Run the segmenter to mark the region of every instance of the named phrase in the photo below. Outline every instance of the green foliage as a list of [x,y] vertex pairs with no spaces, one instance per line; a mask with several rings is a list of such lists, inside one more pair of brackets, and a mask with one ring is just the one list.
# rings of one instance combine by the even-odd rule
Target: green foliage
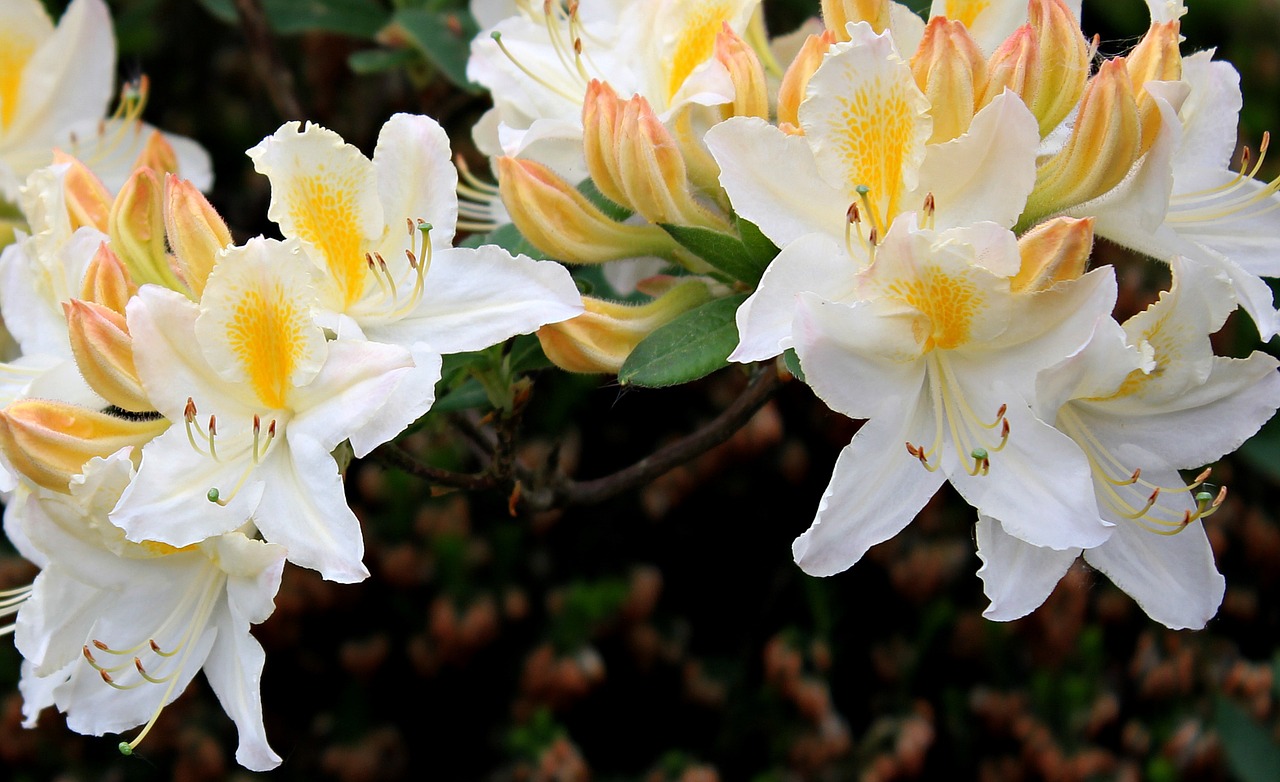
[[[388,11],[377,0],[262,0],[262,6],[272,30],[285,36],[315,31],[335,32],[357,38],[372,39],[389,21]],[[215,17],[228,24],[236,24],[237,16],[233,0],[198,0]]]
[[582,581],[573,583],[564,590],[559,612],[554,618],[551,629],[552,641],[560,652],[569,652],[579,649],[588,642],[599,629],[613,618],[627,599],[630,589],[627,581],[617,578],[607,578],[596,581]]
[[744,293],[714,300],[688,311],[656,330],[637,345],[624,363],[618,374],[619,384],[647,387],[667,387],[697,380],[726,365],[727,358],[739,341],[734,317],[738,308],[747,297]]
[[1269,730],[1251,719],[1247,713],[1233,702],[1220,696],[1215,702],[1214,721],[1227,758],[1228,764],[1234,776],[1243,782],[1273,782],[1280,777],[1280,747],[1271,736]]
[[406,34],[417,50],[429,60],[451,83],[468,92],[479,93],[481,89],[466,79],[466,66],[470,51],[470,41],[480,32],[470,13],[455,11],[436,11],[424,8],[412,8],[398,11],[394,16],[393,23]]
[[755,226],[744,220],[738,220],[741,237],[705,228],[667,224],[661,224],[662,228],[682,246],[734,280],[745,282],[753,286],[758,283],[767,265],[779,251]]

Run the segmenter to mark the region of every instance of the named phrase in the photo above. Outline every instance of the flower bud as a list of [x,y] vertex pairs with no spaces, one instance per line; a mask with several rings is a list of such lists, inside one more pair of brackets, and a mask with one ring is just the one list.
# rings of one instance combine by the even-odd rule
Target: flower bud
[[933,144],[949,141],[967,132],[986,87],[986,61],[980,49],[962,23],[939,16],[929,21],[920,45],[909,62],[917,85],[930,101],[930,115],[933,120],[933,131],[928,143]]
[[218,253],[233,242],[230,232],[222,218],[199,190],[188,181],[170,174],[165,177],[164,196],[164,219],[169,244],[172,248],[181,277],[197,300],[202,295],[207,278],[215,264]]
[[583,104],[584,152],[589,175],[599,191],[611,201],[634,211],[620,185],[615,152],[620,118],[626,104],[608,83],[593,79],[588,85]]
[[826,52],[837,39],[835,32],[828,30],[819,35],[810,35],[806,40],[783,76],[779,89],[777,111],[779,128],[790,134],[799,134],[803,132],[800,126],[798,113],[800,104],[805,100],[808,82],[821,63]]
[[81,299],[107,308],[123,317],[128,302],[137,291],[127,268],[105,241],[99,247],[86,270],[80,295]]
[[66,164],[68,168],[63,181],[65,201],[73,231],[81,227],[89,226],[105,233],[108,225],[108,217],[112,203],[111,195],[95,174],[79,160],[58,150],[54,150],[54,164]]
[[1143,137],[1140,155],[1146,153],[1154,143],[1162,124],[1161,116],[1153,98],[1147,93],[1145,85],[1150,81],[1178,81],[1182,79],[1182,60],[1179,48],[1180,40],[1180,22],[1176,21],[1153,24],[1145,36],[1126,58],[1126,63],[1139,109]]
[[769,119],[768,91],[763,65],[753,49],[726,24],[717,35],[715,57],[728,70],[735,89],[733,104],[727,107],[728,116],[745,116]]
[[115,199],[108,220],[108,231],[113,248],[127,265],[134,280],[140,284],[153,283],[175,290],[181,290],[181,284],[170,267],[166,249],[163,207],[163,188],[155,172],[146,167],[134,172]]
[[849,22],[865,22],[870,24],[876,34],[880,34],[889,28],[891,20],[890,13],[891,5],[890,0],[821,0],[822,18],[827,30],[834,33],[838,41],[850,41],[846,28]]
[[13,468],[38,485],[57,492],[67,493],[70,479],[81,472],[84,464],[94,457],[105,457],[126,446],[141,446],[163,432],[170,425],[166,419],[131,420],[61,402],[33,399],[15,401],[0,412],[0,445]]
[[640,95],[628,101],[620,119],[616,148],[618,181],[634,210],[652,223],[666,223],[722,229],[727,227],[697,202],[692,195],[683,156],[676,140],[653,111],[647,100]]
[[529,160],[501,156],[498,161],[500,194],[513,222],[525,238],[542,251],[560,260],[576,263],[598,263],[625,258],[654,255],[669,256],[679,247],[660,227],[651,225],[625,225],[612,220],[578,191],[543,165]]
[[158,174],[176,173],[179,169],[179,163],[175,150],[160,131],[156,130],[151,133],[133,166],[134,169],[143,168],[149,168]]
[[988,64],[988,84],[980,105],[986,105],[1006,88],[1018,94],[1037,119],[1042,138],[1046,136],[1068,116],[1078,101],[1086,85],[1089,69],[1089,49],[1074,15],[1062,0],[1033,0],[1029,5],[1029,22],[1017,30],[996,49]]
[[1011,280],[1011,289],[1015,292],[1034,293],[1049,289],[1059,282],[1079,279],[1087,269],[1094,241],[1093,218],[1077,219],[1066,217],[1059,217],[1038,225],[1019,238],[1018,245],[1022,263],[1018,273]]
[[153,411],[154,407],[148,398],[137,375],[132,352],[132,343],[125,318],[107,307],[75,299],[63,303],[71,348],[81,374],[92,389],[116,407],[133,412]]
[[583,296],[584,313],[569,320],[541,327],[537,334],[546,355],[555,365],[567,371],[582,373],[616,373],[638,343],[658,328],[684,312],[710,300],[711,296],[705,282],[690,280],[677,285],[650,302],[640,305],[621,304]]
[[1080,104],[1079,114],[1066,145],[1038,170],[1036,185],[1028,200],[1023,222],[1029,222],[1085,202],[1102,195],[1112,189],[1126,177],[1139,156],[1142,138],[1138,109],[1123,57],[1105,62],[1089,83]]

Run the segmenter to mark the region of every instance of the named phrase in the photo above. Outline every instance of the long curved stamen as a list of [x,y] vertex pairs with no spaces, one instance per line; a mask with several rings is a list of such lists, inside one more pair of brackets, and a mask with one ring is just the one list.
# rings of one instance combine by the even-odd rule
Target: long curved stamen
[[583,96],[574,94],[563,87],[554,84],[534,72],[518,60],[502,41],[502,34],[498,31],[491,32],[491,37],[505,56],[522,72],[535,82],[552,92],[572,102],[579,102]]
[[[129,132],[137,133],[142,129],[141,118],[149,97],[149,78],[144,74],[137,79],[126,82],[121,88],[120,99],[115,109],[110,117],[101,121],[98,126],[97,135],[100,140],[92,149],[92,154],[86,156],[80,147],[81,141],[73,134],[70,139],[71,154],[91,167],[108,157],[124,143]],[[110,137],[107,130],[109,124],[113,126]]]
[[[1252,219],[1280,209],[1280,201],[1271,200],[1280,190],[1280,176],[1272,180],[1259,190],[1251,192],[1245,189],[1248,182],[1255,181],[1265,160],[1270,141],[1270,133],[1264,133],[1257,160],[1250,168],[1251,154],[1247,147],[1242,154],[1240,170],[1235,177],[1223,185],[1183,194],[1176,194],[1171,199],[1172,210],[1167,219],[1172,223],[1185,223],[1211,221],[1222,223],[1235,220]],[[1249,209],[1265,203],[1262,209]]]
[[[1004,449],[1010,437],[1010,425],[1006,416],[1008,408],[1006,404],[1001,405],[993,421],[988,422],[979,417],[969,404],[961,388],[947,365],[946,360],[935,353],[927,356],[928,377],[935,420],[935,439],[929,449],[907,442],[907,451],[931,472],[937,470],[941,463],[931,463],[932,458],[939,453],[948,434],[961,464],[967,464],[966,471],[972,476],[985,475],[989,472],[991,455]],[[992,442],[989,432],[999,429],[999,439]]]
[[206,496],[210,502],[224,507],[234,500],[242,488],[246,485],[248,477],[252,474],[257,466],[268,454],[275,439],[277,423],[273,418],[267,428],[265,443],[261,442],[260,431],[260,418],[256,413],[254,417],[253,440],[251,446],[251,461],[244,469],[228,495],[224,496],[219,488],[213,487],[209,489]]

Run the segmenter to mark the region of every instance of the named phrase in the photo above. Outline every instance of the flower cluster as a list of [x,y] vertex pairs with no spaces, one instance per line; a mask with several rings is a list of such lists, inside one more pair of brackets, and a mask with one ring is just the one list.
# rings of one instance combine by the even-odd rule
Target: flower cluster
[[[237,761],[254,770],[280,763],[266,739],[258,690],[264,656],[249,628],[269,617],[286,561],[346,584],[366,578],[362,530],[343,493],[346,463],[394,439],[433,407],[444,355],[478,351],[535,330],[546,357],[566,371],[612,373],[643,386],[688,382],[728,363],[776,362],[798,376],[832,409],[865,422],[839,457],[811,527],[793,543],[795,561],[812,576],[839,573],[903,528],[946,481],[973,507],[989,617],[1006,621],[1036,609],[1080,554],[1168,627],[1202,627],[1216,612],[1224,590],[1201,520],[1221,507],[1226,490],[1198,469],[1240,446],[1280,407],[1280,375],[1271,356],[1216,357],[1209,338],[1241,307],[1266,340],[1280,331],[1266,276],[1280,276],[1280,181],[1258,181],[1266,144],[1231,168],[1240,95],[1236,71],[1207,52],[1181,53],[1182,3],[1150,1],[1151,29],[1126,56],[1103,59],[1080,27],[1080,0],[935,0],[928,22],[892,0],[822,0],[822,21],[770,42],[758,0],[473,2],[483,32],[473,41],[468,76],[492,92],[494,107],[473,129],[496,183],[453,161],[447,134],[430,118],[399,113],[384,123],[371,159],[327,128],[290,121],[247,152],[272,189],[268,215],[284,238],[238,241],[202,193],[210,179],[204,154],[189,142],[142,130],[143,86],[129,86],[115,117],[102,122],[114,49],[102,0],[75,0],[55,30],[36,0],[6,5],[0,85],[0,193],[19,202],[24,228],[0,257],[0,309],[20,353],[0,366],[0,446],[7,536],[42,572],[0,603],[22,655],[26,721],[55,705],[75,731],[98,734],[145,726],[122,750],[131,751],[200,669],[241,732]],[[1165,264],[1169,287],[1144,310],[1118,321],[1116,271],[1092,252],[1099,236]],[[454,248],[455,233],[515,232],[550,260],[535,260],[491,244]],[[583,294],[565,264],[601,283]]]

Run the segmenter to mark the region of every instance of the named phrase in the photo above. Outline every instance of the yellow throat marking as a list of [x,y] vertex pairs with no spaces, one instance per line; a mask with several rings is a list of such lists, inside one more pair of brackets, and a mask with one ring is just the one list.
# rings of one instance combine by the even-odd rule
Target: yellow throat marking
[[329,176],[323,166],[318,166],[316,174],[296,179],[296,192],[290,204],[290,212],[299,238],[316,246],[324,256],[330,271],[342,294],[342,305],[349,306],[362,296],[367,279],[367,266],[363,250],[363,236],[360,229],[355,202],[356,183]]
[[308,312],[287,297],[285,289],[278,281],[258,288],[249,289],[236,305],[227,325],[227,340],[247,373],[250,384],[264,404],[271,409],[285,409],[292,375],[303,357]]

